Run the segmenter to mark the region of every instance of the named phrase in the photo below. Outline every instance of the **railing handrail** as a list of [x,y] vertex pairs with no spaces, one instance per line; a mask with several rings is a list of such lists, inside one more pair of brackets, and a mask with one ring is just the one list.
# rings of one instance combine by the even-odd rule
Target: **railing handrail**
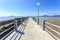
[[11,23],[0,26],[0,29],[4,27],[6,27],[14,23],[15,22],[11,22]]
[[[54,32],[55,34],[60,35],[60,32],[52,28],[49,27],[50,24],[52,26],[57,28],[60,28],[60,26],[54,24],[46,21],[44,20],[41,20],[42,22],[39,23],[42,23],[43,30],[46,30],[46,28],[49,28],[47,29],[50,33],[53,34],[52,36],[54,36],[56,39],[59,39],[60,37],[55,37],[56,35],[55,35],[51,32],[48,29],[49,29]],[[45,27],[47,27],[45,28]]]
[[50,32],[46,29],[45,30],[47,31],[57,39],[55,40],[59,40],[59,38],[54,35],[54,34]]
[[13,26],[0,33],[1,36],[4,32],[5,32],[9,30],[15,26]]
[[[23,23],[26,19],[29,19],[27,18],[22,18],[22,20],[19,18],[17,18],[13,20],[10,22],[9,20],[7,24],[6,22],[8,21],[2,22],[4,21],[0,22],[0,23],[4,25],[1,25],[0,28],[8,27],[5,31],[4,29],[1,33],[0,31],[0,37],[1,35],[0,40],[2,40],[9,36],[12,32],[13,31],[18,28],[15,27],[19,26],[19,24]],[[9,27],[7,26],[11,26]],[[5,35],[3,35],[4,33]],[[15,22],[15,20],[16,20],[16,21]],[[20,22],[21,22],[22,23],[20,23]],[[4,24],[4,23],[5,23],[6,24]],[[8,33],[8,31],[9,31],[9,32]],[[7,34],[5,34],[5,33],[6,33]],[[4,36],[1,36],[2,35]]]
[[14,29],[11,31],[6,35],[2,38],[0,39],[3,40],[5,38],[14,31]]
[[47,22],[45,22],[45,23],[55,27],[60,28],[60,26],[58,26],[54,24]]
[[60,32],[57,31],[51,28],[46,25],[45,26],[56,33],[60,35]]

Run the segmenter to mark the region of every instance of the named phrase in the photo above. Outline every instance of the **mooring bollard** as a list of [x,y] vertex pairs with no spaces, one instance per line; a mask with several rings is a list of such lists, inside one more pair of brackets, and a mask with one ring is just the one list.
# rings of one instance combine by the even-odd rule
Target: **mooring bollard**
[[43,25],[43,30],[45,30],[45,20],[43,20],[43,24],[42,27]]

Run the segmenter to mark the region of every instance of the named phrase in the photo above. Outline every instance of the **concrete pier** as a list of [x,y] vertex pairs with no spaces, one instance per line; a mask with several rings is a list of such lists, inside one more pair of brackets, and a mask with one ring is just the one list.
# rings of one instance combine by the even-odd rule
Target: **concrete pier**
[[28,21],[25,31],[24,30],[25,34],[21,37],[21,40],[56,40],[50,36],[47,32],[42,30],[42,28],[38,25],[37,24],[32,18],[29,18]]
[[16,29],[12,34],[11,32],[10,36],[9,36],[4,40],[8,40],[6,39],[11,40],[56,40],[51,36],[47,33],[47,32],[42,30],[42,28],[38,25],[37,24],[31,17],[29,18],[17,28],[17,32]]

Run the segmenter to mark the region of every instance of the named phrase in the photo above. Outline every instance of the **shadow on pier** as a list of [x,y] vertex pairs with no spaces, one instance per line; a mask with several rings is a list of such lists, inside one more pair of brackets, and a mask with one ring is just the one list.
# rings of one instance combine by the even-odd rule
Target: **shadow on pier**
[[[17,19],[7,20],[7,21],[1,21],[0,24],[2,24],[2,25],[0,25],[0,29],[2,29],[0,30],[0,40],[7,40],[8,39],[9,40],[8,38],[9,38],[10,35],[13,34],[12,37],[10,37],[10,40],[13,39],[15,35],[17,36],[15,38],[14,40],[17,38],[18,35],[20,35],[19,40],[23,34],[24,34],[25,26],[27,26],[25,24],[22,23],[28,18],[16,18]],[[16,35],[18,33],[18,35]],[[15,21],[16,20],[16,22]],[[16,24],[18,24],[16,25]],[[3,30],[1,31],[1,30]],[[20,25],[21,25],[21,26]],[[14,32],[15,32],[15,33]],[[14,33],[14,34],[13,33]]]
[[[14,39],[15,40],[18,36],[20,37],[17,39],[20,40],[21,36],[25,34],[24,31],[26,27],[26,25],[23,24],[21,24],[22,26],[20,27],[19,31],[18,29],[15,29],[16,33],[18,33],[18,35],[14,34],[10,40],[16,35],[15,39]],[[20,35],[20,36],[19,36]]]

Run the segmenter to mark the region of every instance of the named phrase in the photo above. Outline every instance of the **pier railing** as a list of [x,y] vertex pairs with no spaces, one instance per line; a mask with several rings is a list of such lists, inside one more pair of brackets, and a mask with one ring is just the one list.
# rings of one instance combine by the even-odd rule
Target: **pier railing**
[[44,31],[46,31],[53,37],[57,40],[59,40],[60,38],[60,26],[54,24],[46,21],[44,20],[40,20],[40,22],[39,22],[42,27]]
[[[15,29],[15,26],[17,26],[16,28],[18,28],[20,24],[24,22],[28,17],[24,17],[22,18],[17,18],[10,20],[4,21],[0,21],[0,40],[3,40],[4,39],[12,33]],[[16,24],[17,21],[17,25]]]

